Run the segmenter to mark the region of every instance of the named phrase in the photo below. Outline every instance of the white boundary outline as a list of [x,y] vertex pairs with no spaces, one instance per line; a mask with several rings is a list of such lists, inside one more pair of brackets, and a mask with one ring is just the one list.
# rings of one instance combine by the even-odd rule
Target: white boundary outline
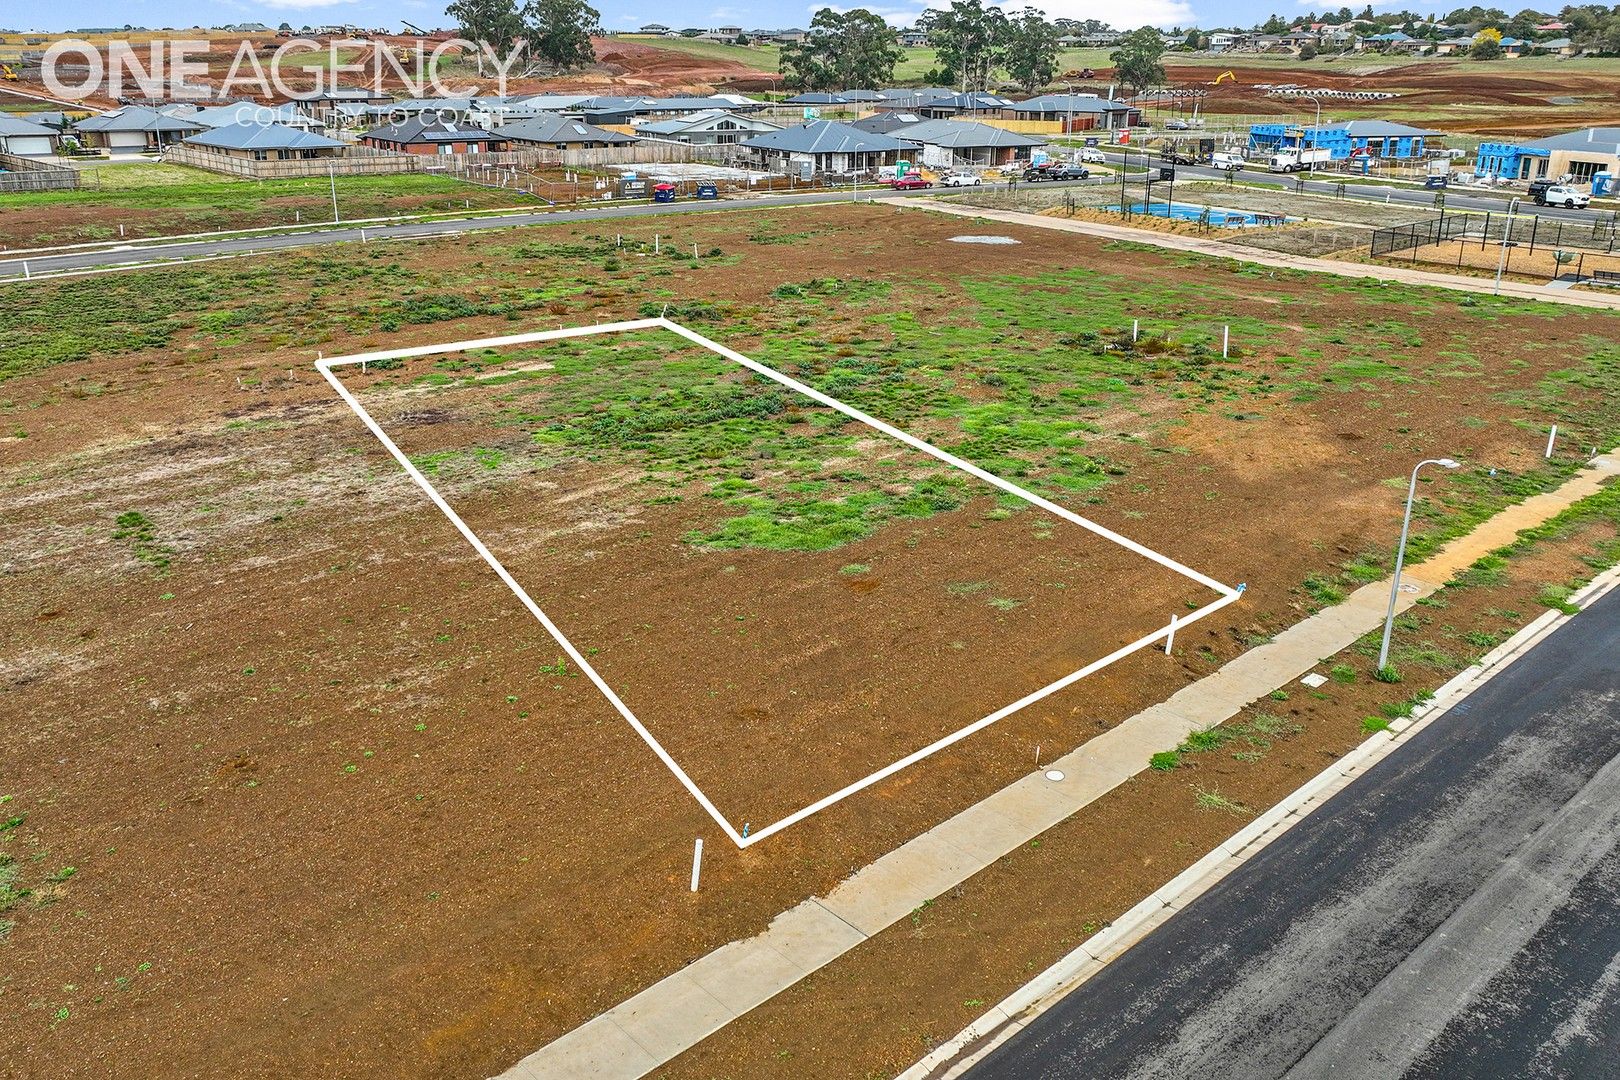
[[[665,318],[659,317],[318,359],[315,366],[349,407],[552,637],[739,849],[755,844],[1153,643],[1170,640],[1175,630],[1211,614],[1238,599],[1241,592],[890,425]],[[1192,580],[1220,594],[1218,600],[1182,616],[1174,615],[1169,625],[1123,647],[854,782],[745,837],[726,818],[631,711],[583,655],[542,610],[334,374],[332,368],[386,361],[648,329],[664,329],[849,417]]]

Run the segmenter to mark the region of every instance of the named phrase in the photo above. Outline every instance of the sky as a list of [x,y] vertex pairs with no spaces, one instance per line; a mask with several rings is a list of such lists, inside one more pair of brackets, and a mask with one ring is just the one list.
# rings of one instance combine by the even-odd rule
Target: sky
[[[273,27],[285,21],[294,26],[340,23],[397,30],[402,18],[427,28],[452,25],[443,12],[446,0],[53,0],[9,0],[0,7],[0,27],[57,32],[80,27],[145,26],[156,28],[258,21]],[[1037,0],[1032,4],[1052,17],[1097,18],[1124,30],[1151,24],[1159,27],[1250,25],[1272,14],[1304,13],[1324,6],[1317,0],[1136,0],[1123,6],[1116,0]],[[752,28],[773,29],[807,25],[814,11],[829,4],[782,0],[626,0],[591,0],[608,29],[627,30],[653,21],[679,27],[705,27],[730,23]],[[929,5],[929,0],[878,0],[866,6],[844,2],[830,6],[865,6],[898,25],[907,25]],[[1375,8],[1420,7],[1411,0],[1374,4]],[[1027,0],[1008,0],[1007,6],[1021,10]]]

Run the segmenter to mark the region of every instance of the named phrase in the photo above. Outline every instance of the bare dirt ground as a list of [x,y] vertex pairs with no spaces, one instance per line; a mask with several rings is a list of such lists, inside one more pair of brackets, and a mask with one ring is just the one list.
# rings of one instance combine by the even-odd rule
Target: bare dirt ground
[[[1541,136],[1583,125],[1614,123],[1620,116],[1620,93],[1611,70],[1585,70],[1578,62],[1549,68],[1515,67],[1512,62],[1490,65],[1394,60],[1382,69],[1370,70],[1361,62],[1351,71],[1314,61],[1296,66],[1246,66],[1235,57],[1231,69],[1236,77],[1212,87],[1218,68],[1167,65],[1167,78],[1173,84],[1203,86],[1209,91],[1202,110],[1212,114],[1299,116],[1301,107],[1295,98],[1270,96],[1258,86],[1291,83],[1332,90],[1389,92],[1400,95],[1389,101],[1370,103],[1326,103],[1329,109],[1353,108],[1372,115],[1390,111],[1417,123],[1426,109],[1446,117],[1442,130],[1488,135]],[[1553,98],[1578,98],[1577,106],[1556,106]],[[1482,109],[1476,116],[1455,111],[1459,105]]]
[[[692,56],[620,38],[593,38],[598,62],[582,71],[559,77],[522,77],[509,80],[506,93],[569,92],[600,94],[656,94],[708,93],[726,84],[770,84],[771,74],[734,60]],[[206,66],[206,73],[188,77],[189,84],[222,88],[244,43],[265,63],[284,41],[273,34],[211,37],[208,52],[191,54],[190,61]],[[344,75],[344,85],[371,85],[379,79],[383,87],[403,94],[408,87],[397,69],[386,63],[378,73],[367,54],[364,70]],[[294,93],[310,90],[325,73],[305,74],[299,62],[310,63],[309,53],[292,53],[284,69],[283,80]],[[444,73],[452,84],[485,86],[485,92],[495,93],[493,79],[480,77],[474,65],[462,59]],[[376,38],[380,44],[394,50],[411,50],[419,45],[430,53],[438,42],[406,36]],[[22,68],[19,89],[43,93],[38,68]],[[86,107],[109,108],[115,104],[109,97],[86,98]],[[414,74],[413,63],[402,63],[406,72]],[[103,40],[92,36],[91,41],[104,48]],[[184,32],[166,36],[185,39]],[[354,51],[343,49],[340,58]],[[316,54],[318,64],[325,57]]]
[[[1608,438],[1607,368],[1590,359],[1614,334],[1613,316],[1256,270],[1086,237],[996,225],[1020,244],[962,251],[971,223],[872,205],[707,216],[679,227],[713,259],[608,258],[588,223],[442,242],[388,244],[4,290],[0,310],[20,342],[0,390],[0,575],[3,849],[11,875],[0,997],[10,1017],[0,1051],[17,1076],[114,1072],[129,1060],[160,1060],[165,1075],[210,1075],[226,1060],[243,1075],[485,1076],[717,945],[759,931],[773,915],[1027,771],[1034,746],[1071,748],[1296,620],[1325,594],[1306,580],[1386,547],[1400,509],[1388,483],[1437,446],[1481,464],[1425,507],[1428,529],[1556,477],[1539,462],[1539,426],[1556,417],[1578,442]],[[1083,420],[1083,453],[1108,465],[1107,483],[1071,496],[1083,513],[1249,592],[1186,638],[1178,656],[1140,655],[745,853],[712,846],[700,894],[685,891],[693,836],[714,832],[703,813],[584,679],[557,672],[555,648],[436,510],[425,503],[310,366],[314,356],[631,317],[669,301],[733,347],[842,391],[895,422],[990,461],[1052,442],[1042,425]],[[611,455],[551,478],[505,467],[463,473],[473,512],[517,523],[513,555],[606,643],[648,606],[672,623],[689,596],[715,613],[769,616],[800,649],[811,637],[790,615],[837,620],[888,595],[877,637],[945,621],[989,644],[947,666],[985,700],[1011,700],[1061,651],[1045,625],[932,587],[967,575],[966,563],[1029,567],[1047,556],[1026,515],[990,519],[978,501],[921,519],[926,595],[894,596],[908,525],[889,522],[853,553],[695,552],[678,536],[716,517],[700,501],[630,506],[643,520],[524,544],[556,524],[534,498],[540,479],[587,487]],[[1189,346],[1110,359],[1093,342],[1117,339],[1138,312],[1156,327],[1238,326],[1243,355],[1220,365]],[[633,651],[622,674],[689,697],[734,676],[720,666],[738,652],[715,640],[690,657]],[[1125,863],[1146,860],[1190,807],[1148,798],[1096,827],[1095,843]],[[722,785],[754,716],[694,718],[686,753]],[[1071,638],[1113,632],[1066,593],[1038,609]],[[865,671],[858,655],[796,660],[833,697]],[[848,764],[807,754],[787,764],[814,790]],[[880,584],[866,594],[842,582],[845,561],[870,564]],[[859,303],[807,282],[865,282]],[[1298,736],[1310,752],[1344,743],[1328,731]],[[889,1023],[876,1009],[851,1046]],[[836,743],[834,723],[801,745]],[[1031,484],[1054,474],[1032,458]]]
[[[1443,682],[1448,672],[1436,669],[1395,688],[1372,680],[1370,649],[1356,649],[1322,661],[1339,676],[1315,692],[1292,684],[1282,700],[1264,700],[1222,726],[1229,730],[1272,733],[1258,739],[1237,735],[1218,749],[1184,755],[1175,771],[1145,773],[1104,796],[1046,834],[683,1054],[657,1073],[668,1080],[894,1076],[913,1063],[1243,826],[1249,817],[1279,800],[1365,739],[1364,719]],[[1403,622],[1397,645],[1431,639],[1459,655],[1473,655],[1545,609],[1536,596],[1546,582],[1587,576],[1592,549],[1615,546],[1616,524],[1613,518],[1576,526],[1508,562],[1496,588],[1450,587]],[[1227,801],[1223,809],[1206,805],[1211,793]]]

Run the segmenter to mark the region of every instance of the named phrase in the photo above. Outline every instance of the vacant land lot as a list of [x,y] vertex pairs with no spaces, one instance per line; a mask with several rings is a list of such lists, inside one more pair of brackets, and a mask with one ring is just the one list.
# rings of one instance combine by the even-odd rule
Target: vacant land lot
[[[36,1076],[100,1069],[161,1049],[173,1071],[367,1075],[485,1075],[724,941],[759,930],[772,915],[1028,770],[1034,747],[1071,748],[1387,568],[1405,474],[1419,456],[1450,452],[1468,468],[1424,486],[1417,551],[1569,473],[1585,447],[1615,440],[1616,318],[1602,313],[1297,274],[998,224],[1017,245],[958,245],[974,223],[874,205],[724,214],[627,226],[558,225],[444,242],[374,245],[0,289],[0,386],[1,702],[4,1005],[0,1052]],[[398,469],[311,367],[316,356],[659,314],[671,317],[1248,592],[1179,641],[1178,656],[1139,655],[744,853],[712,845],[702,893],[685,891],[693,835],[715,835],[708,819]],[[476,356],[455,367],[401,367],[359,376],[416,456],[608,647],[638,633],[672,643],[688,596],[708,605],[710,639],[688,660],[639,648],[661,690],[689,703],[746,675],[755,624],[817,694],[880,684],[891,672],[808,650],[841,634],[938,634],[950,684],[1005,702],[1028,688],[1026,667],[1113,632],[1094,612],[1141,598],[1024,509],[929,488],[930,478],[787,409],[694,409],[661,395],[725,390],[638,371],[604,389],[600,409],[539,373],[478,388]],[[692,708],[683,753],[716,776],[750,767],[735,744],[767,719]],[[1400,659],[1412,672],[1444,670],[1467,656],[1417,641]],[[902,737],[938,722],[932,698],[883,721]],[[1130,824],[1154,835],[1191,810],[1183,799]],[[784,765],[817,780],[831,764],[807,750]],[[1559,422],[1569,452],[1541,460],[1547,423]],[[587,379],[618,361],[572,352]],[[1107,910],[1112,900],[1070,894],[1075,908]],[[798,617],[832,628],[813,643]]]
[[[194,168],[156,163],[124,163],[85,168],[78,191],[0,194],[0,230],[5,247],[18,248],[283,225],[333,220],[333,183],[326,177],[262,181],[228,178]],[[541,203],[531,197],[426,174],[338,177],[335,184],[339,216],[346,220],[471,208],[492,208]]]

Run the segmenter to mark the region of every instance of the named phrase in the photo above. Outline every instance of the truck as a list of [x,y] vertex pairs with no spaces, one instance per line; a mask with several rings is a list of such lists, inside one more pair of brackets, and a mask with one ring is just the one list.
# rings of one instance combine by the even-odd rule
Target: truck
[[1285,173],[1302,171],[1316,165],[1326,164],[1332,160],[1331,150],[1324,148],[1309,148],[1305,149],[1282,151],[1271,155],[1269,159],[1269,171],[1276,173]]

